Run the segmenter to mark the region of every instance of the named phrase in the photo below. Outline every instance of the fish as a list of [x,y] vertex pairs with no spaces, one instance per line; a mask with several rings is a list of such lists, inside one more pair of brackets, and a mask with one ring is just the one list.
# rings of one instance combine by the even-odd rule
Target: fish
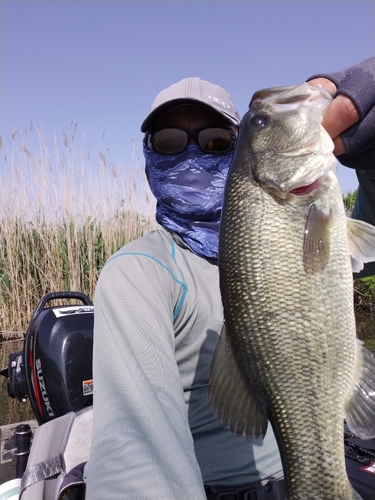
[[347,500],[360,498],[351,485],[346,472],[343,434],[344,418],[351,431],[365,440],[375,437],[375,357],[356,337],[352,272],[361,268],[364,262],[375,260],[375,228],[365,222],[348,219],[335,171],[337,167],[332,140],[321,124],[332,97],[329,91],[305,84],[265,89],[255,93],[241,122],[236,149],[225,187],[219,238],[219,275],[224,314],[224,326],[212,363],[210,379],[210,400],[216,417],[234,433],[252,438],[263,437],[271,423],[278,445],[284,471],[285,495],[288,500]]

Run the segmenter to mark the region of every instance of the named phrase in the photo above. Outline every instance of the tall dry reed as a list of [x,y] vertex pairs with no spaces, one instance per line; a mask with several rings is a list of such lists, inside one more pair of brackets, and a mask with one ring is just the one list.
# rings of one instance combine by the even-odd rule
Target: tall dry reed
[[142,235],[154,226],[154,199],[149,190],[140,160],[129,166],[112,163],[103,152],[92,158],[77,141],[77,127],[73,123],[70,135],[64,134],[60,141],[47,142],[41,127],[33,125],[26,131],[18,129],[11,133],[10,140],[1,142],[0,187],[0,334],[15,337],[25,331],[38,301],[44,294],[52,291],[71,290],[82,291],[92,298],[99,272],[107,258],[125,243]]

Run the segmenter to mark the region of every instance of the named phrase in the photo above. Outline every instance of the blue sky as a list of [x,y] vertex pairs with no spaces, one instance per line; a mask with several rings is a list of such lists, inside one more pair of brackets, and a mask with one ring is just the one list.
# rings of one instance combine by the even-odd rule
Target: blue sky
[[[375,1],[350,1],[243,1],[229,0],[163,1],[91,0],[37,1],[1,0],[1,48],[0,133],[7,148],[11,131],[17,127],[27,130],[32,122],[41,126],[48,141],[62,142],[62,134],[72,132],[71,122],[77,123],[77,135],[92,159],[102,153],[114,163],[132,163],[134,156],[142,158],[142,137],[139,127],[157,92],[186,76],[198,76],[218,84],[228,90],[242,115],[246,112],[252,93],[266,87],[297,84],[316,73],[342,69],[375,55]],[[338,175],[343,192],[357,188],[355,173],[340,165]]]

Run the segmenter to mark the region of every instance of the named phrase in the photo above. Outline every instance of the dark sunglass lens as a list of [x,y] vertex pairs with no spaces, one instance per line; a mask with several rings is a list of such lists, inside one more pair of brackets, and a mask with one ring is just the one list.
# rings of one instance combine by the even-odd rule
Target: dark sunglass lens
[[186,146],[188,137],[186,132],[182,130],[173,128],[166,128],[152,134],[152,140],[151,140],[154,150],[161,153],[168,154],[178,153],[184,150],[185,146]]
[[199,132],[198,138],[200,146],[204,151],[216,153],[220,153],[229,151],[232,147],[234,142],[232,134],[229,129],[221,128],[209,128],[203,130]]

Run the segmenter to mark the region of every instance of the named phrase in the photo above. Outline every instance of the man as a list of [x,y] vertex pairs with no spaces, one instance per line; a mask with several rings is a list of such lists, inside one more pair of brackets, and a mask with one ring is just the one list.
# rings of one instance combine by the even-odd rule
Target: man
[[92,456],[87,469],[87,498],[189,500],[204,500],[206,496],[203,484],[221,487],[232,492],[234,486],[251,486],[263,488],[259,482],[277,479],[283,475],[277,447],[271,427],[264,441],[259,439],[249,443],[245,438],[238,438],[222,427],[213,414],[208,401],[208,385],[211,361],[223,323],[223,315],[218,280],[217,256],[219,223],[224,185],[236,142],[240,118],[228,93],[221,88],[198,78],[187,78],[162,91],[156,98],[141,130],[146,133],[144,149],[147,176],[152,190],[158,202],[156,217],[159,224],[156,230],[125,246],[109,260],[102,271],[95,297],[95,335],[94,374],[95,382],[94,435]]
[[157,200],[156,218],[159,224],[156,230],[128,244],[109,259],[102,271],[95,294],[94,374],[95,384],[93,446],[90,460],[85,470],[87,484],[86,499],[140,499],[187,500],[222,499],[282,499],[282,468],[276,442],[270,425],[264,439],[248,440],[233,435],[218,422],[211,410],[208,398],[208,385],[211,362],[223,323],[217,263],[218,233],[224,184],[235,146],[240,118],[230,96],[224,89],[198,78],[187,78],[162,91],[156,98],[140,129],[145,133],[144,151],[147,175],[151,189]]

